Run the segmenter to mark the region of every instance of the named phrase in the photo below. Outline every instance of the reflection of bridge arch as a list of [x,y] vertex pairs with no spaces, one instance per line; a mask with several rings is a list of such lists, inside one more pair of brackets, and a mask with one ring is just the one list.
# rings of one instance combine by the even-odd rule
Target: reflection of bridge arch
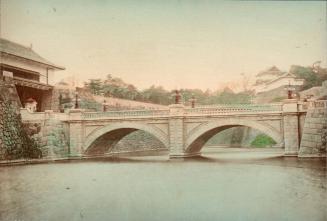
[[[98,129],[93,132],[88,136],[87,136],[83,146],[83,149],[86,154],[95,146],[100,146],[105,143],[112,147],[116,144],[125,136],[132,132],[137,130],[141,130],[146,132],[152,135],[160,141],[161,141],[166,148],[169,149],[169,139],[167,134],[161,130],[156,127],[150,125],[132,122],[121,122],[117,123],[111,123]],[[111,140],[111,143],[108,144],[108,140]]]
[[210,122],[201,124],[188,133],[185,145],[185,153],[195,153],[199,152],[207,141],[213,136],[221,131],[232,127],[239,126],[244,126],[256,129],[266,134],[276,141],[277,144],[281,144],[283,141],[283,137],[281,133],[264,122],[260,122],[251,120],[233,118],[229,119],[220,119],[217,121]]

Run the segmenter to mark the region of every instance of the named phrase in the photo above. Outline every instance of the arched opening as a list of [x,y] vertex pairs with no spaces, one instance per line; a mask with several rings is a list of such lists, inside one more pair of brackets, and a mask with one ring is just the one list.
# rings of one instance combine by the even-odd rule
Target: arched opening
[[84,147],[84,154],[89,156],[96,155],[101,155],[113,152],[117,153],[122,152],[127,152],[134,153],[132,152],[151,151],[157,151],[168,150],[168,138],[166,134],[162,131],[152,126],[135,124],[123,123],[118,124],[115,123],[101,128],[95,131],[88,136],[85,142]]
[[282,135],[277,131],[269,126],[265,124],[252,121],[245,121],[236,119],[234,120],[222,120],[218,122],[207,123],[199,126],[189,133],[186,143],[186,147],[185,152],[190,153],[199,153],[206,143],[216,135],[224,131],[232,130],[230,129],[234,128],[252,128],[258,131],[258,135],[263,134],[274,142],[278,146],[283,146],[282,141]]
[[213,136],[205,143],[204,147],[205,149],[220,148],[228,147],[229,148],[260,148],[277,147],[277,142],[272,138],[268,135],[263,132],[253,128],[245,126],[235,126],[221,131]]

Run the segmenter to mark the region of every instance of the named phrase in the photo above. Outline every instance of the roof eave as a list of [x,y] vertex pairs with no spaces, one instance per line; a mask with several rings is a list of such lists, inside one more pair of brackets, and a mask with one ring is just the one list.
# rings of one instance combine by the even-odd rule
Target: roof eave
[[61,70],[65,70],[65,67],[60,66],[52,64],[42,62],[38,61],[37,61],[30,59],[24,57],[9,53],[5,52],[0,51],[2,52],[1,53],[16,57],[26,60],[41,64],[52,68],[52,69]]

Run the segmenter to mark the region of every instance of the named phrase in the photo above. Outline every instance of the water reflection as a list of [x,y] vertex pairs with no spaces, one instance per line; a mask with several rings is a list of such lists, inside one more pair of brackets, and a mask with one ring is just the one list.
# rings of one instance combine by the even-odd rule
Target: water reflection
[[281,157],[279,152],[274,152],[208,151],[201,157],[184,160],[168,161],[167,156],[130,157],[111,159],[101,159],[32,165],[5,167],[0,167],[0,220],[152,220],[284,220],[327,220],[326,203],[326,159],[307,159],[287,158]]

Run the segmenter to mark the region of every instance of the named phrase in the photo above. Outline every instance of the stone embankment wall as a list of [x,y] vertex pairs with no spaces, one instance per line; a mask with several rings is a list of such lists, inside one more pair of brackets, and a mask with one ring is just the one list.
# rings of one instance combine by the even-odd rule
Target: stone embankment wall
[[44,122],[43,129],[42,129],[40,134],[39,135],[40,140],[41,138],[42,148],[41,146],[42,152],[44,157],[51,158],[57,158],[66,157],[69,153],[68,146],[68,142],[66,136],[64,132],[64,126],[63,122],[58,119],[56,119],[54,115],[50,113],[47,115],[49,116]]
[[33,136],[39,145],[42,152],[43,158],[60,158],[68,156],[69,152],[68,143],[68,139],[64,129],[65,125],[63,121],[59,118],[66,114],[62,113],[56,113],[52,111],[41,112],[37,113],[30,114],[26,109],[21,109],[22,118],[24,119],[24,124],[27,125],[31,128],[32,126],[41,128]]
[[299,157],[321,157],[326,155],[327,135],[327,101],[320,101],[320,105],[317,101],[317,106],[308,110],[305,120],[302,138],[299,153]]
[[35,134],[39,132],[40,128],[34,125],[23,124],[20,117],[19,110],[21,106],[17,92],[15,87],[13,83],[9,81],[0,81],[0,160],[9,160],[25,158],[37,158],[41,157],[41,154],[38,143],[31,137]]
[[[22,122],[20,113],[21,105],[15,86],[11,81],[0,81],[0,160],[5,160],[35,157],[42,155],[42,157],[53,157],[55,158],[68,156],[68,146],[64,132],[62,120],[56,119],[54,114],[50,112],[35,113],[39,118],[33,116]],[[26,109],[24,114],[28,114]]]
[[16,130],[16,128],[12,128],[13,125],[8,125],[10,124],[10,118],[14,118],[18,113],[19,108],[21,104],[18,98],[16,89],[14,85],[8,82],[0,80],[0,160],[6,159],[7,155],[7,150],[12,148],[13,146],[20,145],[20,140],[17,133],[13,133],[12,130]]

